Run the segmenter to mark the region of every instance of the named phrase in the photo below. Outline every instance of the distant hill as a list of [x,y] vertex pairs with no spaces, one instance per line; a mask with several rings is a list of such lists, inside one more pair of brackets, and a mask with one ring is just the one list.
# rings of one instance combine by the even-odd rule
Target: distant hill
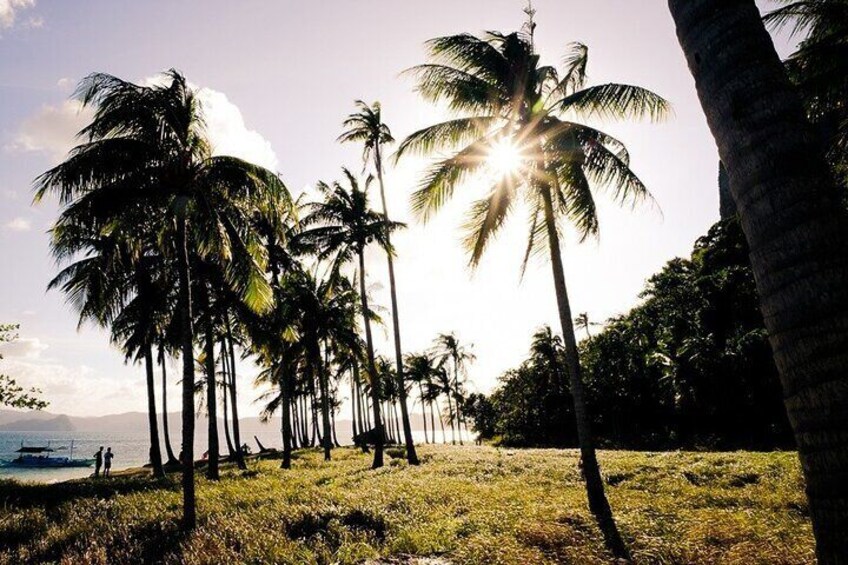
[[46,418],[41,417],[37,418],[26,418],[14,420],[4,424],[0,424],[0,431],[78,431],[76,427],[69,416],[63,415],[52,417],[49,416]]

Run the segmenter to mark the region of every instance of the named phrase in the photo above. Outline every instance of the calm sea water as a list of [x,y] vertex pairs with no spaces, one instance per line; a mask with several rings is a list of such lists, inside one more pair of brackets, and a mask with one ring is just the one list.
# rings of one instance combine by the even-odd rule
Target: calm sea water
[[[16,450],[20,448],[22,443],[27,446],[43,446],[49,444],[55,448],[61,446],[69,448],[72,440],[74,445],[73,458],[92,458],[99,446],[110,447],[115,454],[113,461],[113,471],[134,467],[139,467],[149,462],[149,437],[146,429],[132,432],[57,432],[22,432],[0,431],[0,460],[7,461],[17,457]],[[94,467],[37,469],[0,466],[0,478],[12,478],[28,482],[54,482],[87,477],[93,474]],[[278,448],[281,442],[278,431],[272,426],[259,430],[254,429],[246,430],[243,438],[253,450],[257,449],[253,437],[255,434],[266,447]],[[198,457],[205,451],[205,434],[199,433],[195,443],[195,452]],[[347,429],[341,427],[338,434],[341,442],[349,443],[350,434]],[[413,437],[416,442],[424,442],[423,431],[413,430]],[[70,449],[64,449],[54,452],[58,456],[70,456]],[[220,439],[223,454],[226,450],[223,434]],[[180,430],[176,430],[176,435],[172,435],[172,441],[178,441]],[[174,452],[179,452],[178,444],[173,444]],[[437,437],[437,442],[442,440],[440,432]],[[167,456],[163,446],[163,457]]]
[[[105,447],[111,446],[114,453],[113,469],[118,470],[124,468],[141,466],[148,461],[149,439],[145,432],[102,433],[98,432],[8,432],[0,432],[0,460],[8,461],[17,457],[15,450],[19,449],[22,441],[25,446],[45,446],[49,443],[54,449],[59,446],[69,448],[73,439],[73,458],[91,458],[101,445]],[[0,467],[0,477],[6,478],[10,477],[25,481],[50,482],[85,477],[93,474],[93,468],[73,468],[39,469],[8,467]],[[70,449],[64,449],[54,452],[55,456],[70,456]]]

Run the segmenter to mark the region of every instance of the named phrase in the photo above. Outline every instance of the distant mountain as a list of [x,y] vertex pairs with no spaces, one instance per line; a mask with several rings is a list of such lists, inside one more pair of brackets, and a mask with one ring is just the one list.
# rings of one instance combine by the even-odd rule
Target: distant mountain
[[[34,411],[0,410],[0,431],[79,432],[135,433],[148,427],[147,414],[142,412],[131,412],[95,417],[83,417],[63,415]],[[259,436],[263,444],[274,438],[279,443],[280,417],[273,418],[270,422],[264,423],[257,417],[240,418],[241,442],[254,445],[254,436]],[[181,439],[181,414],[178,412],[168,413],[168,423],[172,444],[177,450]],[[338,419],[336,428],[339,441],[344,444],[351,443],[352,425],[350,419]],[[196,435],[198,441],[205,441],[208,426],[205,416],[197,418]],[[411,426],[414,431],[423,430],[421,415],[411,414]],[[220,442],[222,446],[226,445],[223,423],[220,419],[218,425]],[[161,434],[162,436],[162,414],[157,414]]]
[[4,424],[0,424],[0,431],[71,431],[69,432],[77,431],[76,427],[69,416],[63,415],[44,418],[43,417],[19,419]]

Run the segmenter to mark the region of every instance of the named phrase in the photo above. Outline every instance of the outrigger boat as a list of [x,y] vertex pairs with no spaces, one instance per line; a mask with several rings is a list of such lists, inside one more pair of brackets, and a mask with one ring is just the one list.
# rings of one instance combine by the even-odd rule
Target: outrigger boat
[[68,456],[57,456],[52,454],[59,450],[63,450],[68,448],[61,446],[55,448],[51,447],[49,440],[47,446],[24,446],[22,441],[20,449],[16,450],[19,455],[17,458],[6,462],[7,466],[42,468],[86,467],[91,467],[94,463],[94,459],[73,459],[74,442],[72,440],[70,446],[70,451]]

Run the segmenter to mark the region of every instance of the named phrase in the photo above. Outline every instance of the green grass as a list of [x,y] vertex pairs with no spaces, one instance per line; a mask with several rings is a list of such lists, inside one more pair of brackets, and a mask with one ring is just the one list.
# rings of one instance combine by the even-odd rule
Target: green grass
[[[385,469],[371,472],[368,457],[350,449],[335,449],[333,462],[323,464],[319,452],[298,452],[292,471],[280,471],[278,461],[253,461],[245,474],[228,468],[219,483],[198,480],[199,529],[185,537],[178,529],[181,500],[177,477],[159,483],[140,475],[39,486],[0,483],[0,563],[52,561],[67,563],[358,563],[382,559],[395,563],[412,556],[440,557],[439,564],[607,563],[599,533],[586,506],[574,450],[509,450],[486,447],[420,447],[423,465],[408,468],[400,452],[392,452]],[[729,563],[796,564],[814,562],[813,543],[797,456],[792,453],[677,453],[601,452],[599,456],[608,486],[608,494],[621,529],[638,563],[698,564]]]

